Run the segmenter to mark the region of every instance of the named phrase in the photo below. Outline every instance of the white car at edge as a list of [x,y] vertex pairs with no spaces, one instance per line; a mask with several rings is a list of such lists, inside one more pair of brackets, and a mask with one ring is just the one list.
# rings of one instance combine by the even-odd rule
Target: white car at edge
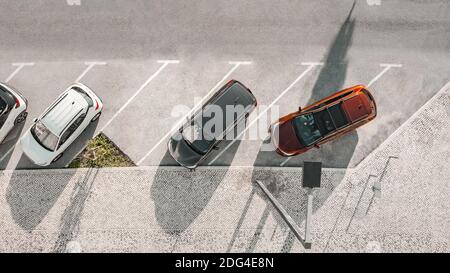
[[6,137],[13,128],[17,125],[22,123],[26,120],[27,114],[27,105],[28,103],[25,97],[12,87],[4,83],[0,83],[0,144],[4,141]]
[[99,97],[88,87],[80,83],[75,83],[68,87],[44,113],[38,118],[34,120],[34,123],[21,139],[24,154],[36,164],[42,166],[46,166],[58,160],[62,157],[64,152],[74,141],[88,126],[92,122],[96,121],[100,116],[103,108],[103,104]]

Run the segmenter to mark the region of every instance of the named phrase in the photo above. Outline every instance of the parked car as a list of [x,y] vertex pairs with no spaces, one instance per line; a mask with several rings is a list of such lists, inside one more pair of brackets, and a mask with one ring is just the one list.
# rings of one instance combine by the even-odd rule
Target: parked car
[[318,148],[323,144],[336,138],[348,133],[365,124],[375,118],[377,114],[376,104],[373,97],[364,85],[358,85],[353,87],[345,89],[323,99],[293,113],[286,115],[270,126],[269,131],[272,141],[278,153],[283,156],[292,156],[304,153],[314,147]]
[[[219,149],[218,145],[226,136],[231,131],[241,122],[245,122],[250,113],[256,108],[257,104],[256,99],[250,90],[241,83],[235,80],[231,80],[210,98],[197,112],[193,114],[181,128],[172,135],[168,143],[168,150],[172,157],[181,165],[190,169],[194,169],[210,154],[213,149]],[[214,117],[210,112],[220,110],[222,114],[220,128],[216,128],[213,132],[205,127]],[[234,113],[226,113],[232,109],[243,109]],[[235,108],[228,106],[238,106]]]
[[60,159],[67,148],[88,126],[92,122],[96,121],[101,115],[103,104],[99,97],[88,87],[79,83],[75,83],[67,88],[56,100],[50,107],[46,109],[42,115],[34,120],[34,123],[21,139],[21,143],[23,147],[23,151],[36,165],[46,166]]
[[8,134],[15,126],[20,124],[24,122],[28,114],[27,109],[28,103],[26,98],[20,93],[12,87],[4,83],[0,83],[0,143],[2,143]]

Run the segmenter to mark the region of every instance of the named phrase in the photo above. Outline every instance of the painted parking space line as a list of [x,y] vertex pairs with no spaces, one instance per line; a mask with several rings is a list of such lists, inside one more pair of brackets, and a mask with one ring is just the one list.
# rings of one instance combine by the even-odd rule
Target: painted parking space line
[[278,97],[269,105],[251,122],[248,125],[242,132],[238,134],[236,138],[231,141],[221,152],[208,163],[208,165],[212,165],[224,152],[234,144],[236,140],[243,136],[244,133],[248,131],[248,129],[258,121],[262,116],[266,114],[268,110],[272,108],[272,106],[276,103],[288,92],[304,77],[316,67],[318,66],[322,66],[324,64],[320,62],[302,62],[301,65],[306,66],[308,67],[289,85],[286,89],[282,91]]
[[99,65],[105,65],[108,63],[104,62],[85,62],[85,63],[87,66],[87,68],[79,75],[75,81],[75,82],[79,82],[94,66]]
[[32,66],[36,63],[29,62],[27,63],[12,63],[12,66],[16,66],[17,68],[5,79],[5,83],[7,83],[15,77],[24,67],[28,66]]
[[156,72],[153,73],[140,87],[128,100],[108,121],[102,128],[102,129],[98,131],[96,135],[97,135],[101,132],[105,132],[104,131],[120,114],[145,88],[146,87],[170,64],[178,64],[180,60],[159,60],[156,62],[161,64],[161,65]]
[[17,144],[17,143],[9,149],[0,159],[0,164],[6,157],[7,156],[16,148]]
[[248,61],[229,61],[228,64],[233,65],[231,69],[223,76],[221,80],[217,82],[201,100],[185,115],[181,119],[154,145],[136,164],[139,165],[158,147],[176,130],[178,130],[181,125],[185,122],[186,118],[193,114],[203,103],[206,100],[210,97],[212,93],[216,91],[230,76],[236,69],[242,65],[249,65],[252,63]]
[[381,0],[366,0],[366,3],[370,6],[380,6],[381,4]]
[[368,83],[367,87],[369,87],[371,86],[380,78],[389,70],[394,67],[395,68],[401,68],[402,66],[402,64],[391,64],[384,63],[380,64],[380,67],[384,67],[384,69],[375,77]]
[[281,167],[285,165],[292,157],[289,157],[283,161],[280,165]]
[[[368,87],[369,87],[379,80],[386,72],[392,68],[401,68],[402,66],[402,64],[396,64],[382,63],[381,62],[380,67],[384,67],[384,69],[371,80],[367,86]],[[280,165],[282,167],[291,159],[294,157],[289,157],[285,159]]]
[[81,4],[81,0],[66,0],[67,5],[72,6],[80,6]]

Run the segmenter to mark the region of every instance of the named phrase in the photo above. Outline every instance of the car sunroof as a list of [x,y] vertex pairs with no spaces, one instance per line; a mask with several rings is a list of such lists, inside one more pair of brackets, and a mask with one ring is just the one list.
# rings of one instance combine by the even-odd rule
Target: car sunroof
[[348,124],[349,123],[343,112],[341,108],[341,104],[336,104],[328,108],[329,111],[337,128],[340,128]]

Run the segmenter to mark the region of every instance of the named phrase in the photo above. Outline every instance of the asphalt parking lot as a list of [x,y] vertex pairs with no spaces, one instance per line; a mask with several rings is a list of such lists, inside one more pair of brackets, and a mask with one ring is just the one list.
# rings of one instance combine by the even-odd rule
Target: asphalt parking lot
[[[313,206],[313,252],[370,251],[371,247],[386,252],[449,252],[448,192],[448,131],[450,72],[450,5],[448,0],[297,0],[201,0],[193,1],[171,0],[24,0],[1,2],[0,79],[19,89],[29,99],[29,115],[25,125],[16,128],[0,147],[0,251],[53,252],[142,251],[187,252],[306,252],[288,227],[255,184],[260,179],[282,204],[296,223],[303,227],[307,195],[301,185],[303,160],[323,161],[321,188],[316,190]],[[355,132],[303,155],[288,159],[278,156],[266,143],[269,122],[339,90],[358,84],[367,84],[378,105],[378,117]],[[166,143],[172,129],[182,118],[182,112],[199,106],[230,79],[239,80],[252,90],[260,106],[249,118],[243,139],[225,141],[195,173],[178,166],[167,152]],[[91,125],[50,170],[22,170],[39,168],[24,156],[18,141],[39,114],[74,80],[90,86],[103,100],[105,107],[99,121]],[[137,164],[137,168],[63,169],[83,148],[87,141],[100,132],[104,133]]]
[[[254,1],[218,1],[214,4],[201,0],[191,5],[174,1],[144,1],[126,2],[96,0],[69,6],[65,1],[33,1],[2,3],[2,10],[19,15],[14,22],[1,19],[3,41],[0,62],[0,79],[18,88],[29,100],[29,117],[23,128],[17,128],[0,147],[0,168],[5,169],[38,168],[22,154],[17,141],[32,122],[71,82],[79,81],[91,87],[105,102],[104,112],[98,124],[93,124],[53,168],[64,167],[83,147],[85,142],[99,132],[105,133],[139,166],[177,165],[166,152],[167,137],[180,118],[171,114],[179,107],[195,107],[230,79],[237,79],[250,88],[258,100],[259,108],[250,118],[250,124],[260,132],[256,140],[227,141],[221,144],[222,149],[211,155],[203,165],[222,166],[300,166],[304,160],[322,161],[325,167],[340,168],[355,167],[450,79],[448,15],[449,5],[444,1],[433,1],[427,5],[413,1],[390,1],[374,7],[363,1],[343,1],[336,7],[324,1],[268,2],[263,5]],[[265,148],[264,141],[268,123],[279,116],[294,111],[336,91],[357,84],[367,84],[374,95],[378,108],[378,118],[353,133],[306,154],[288,160]]]

